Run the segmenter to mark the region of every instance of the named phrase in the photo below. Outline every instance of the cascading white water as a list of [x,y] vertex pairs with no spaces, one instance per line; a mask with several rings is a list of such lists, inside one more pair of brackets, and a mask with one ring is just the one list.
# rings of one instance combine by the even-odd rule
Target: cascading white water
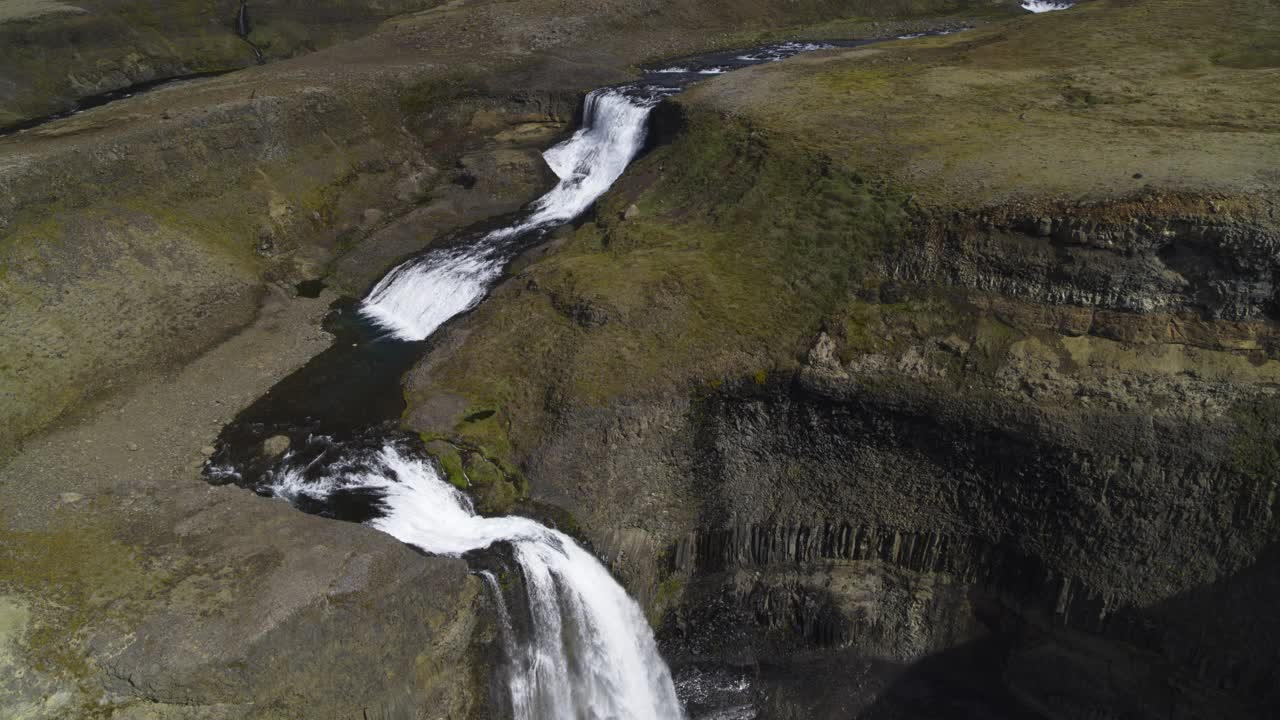
[[[522,572],[531,620],[531,637],[517,641],[503,606],[500,613],[510,660],[511,707],[516,720],[663,720],[683,717],[672,680],[641,609],[596,559],[565,535],[524,517],[483,518],[476,515],[467,497],[440,479],[431,462],[406,456],[393,444],[375,454],[363,450],[330,465],[327,476],[318,478],[307,467],[285,463],[269,475],[273,493],[296,504],[323,503],[337,492],[377,493],[384,513],[369,524],[425,551],[454,557],[504,541],[510,543]],[[543,155],[560,182],[532,206],[523,221],[490,232],[466,245],[435,250],[400,265],[378,283],[362,304],[361,312],[397,340],[425,340],[444,322],[478,304],[518,248],[520,236],[564,224],[580,215],[617,180],[645,143],[648,113],[670,89],[609,88],[592,92],[586,99],[583,128]]]
[[447,320],[475,306],[500,274],[511,254],[509,240],[523,234],[563,224],[583,213],[615,182],[642,147],[646,136],[648,115],[660,99],[661,94],[629,92],[618,88],[606,88],[588,94],[584,109],[584,126],[570,138],[544,153],[545,160],[559,178],[557,185],[534,204],[529,215],[517,224],[490,232],[466,247],[440,249],[403,263],[382,279],[364,301],[360,312],[399,339],[409,341],[424,340]]
[[[382,496],[386,514],[369,522],[372,526],[425,551],[454,557],[504,541],[510,543],[523,574],[532,622],[532,638],[507,646],[511,657],[511,701],[516,720],[658,720],[682,718],[682,712],[668,668],[658,652],[652,632],[639,605],[623,590],[599,561],[564,534],[523,517],[485,518],[477,515],[467,497],[441,479],[431,462],[408,456],[392,445],[372,456],[335,467],[330,477],[304,479],[302,467],[285,467],[271,483],[277,495],[296,503],[303,498],[320,502],[339,491],[375,492]],[[500,617],[509,632],[510,622]]]
[[528,685],[527,654],[517,640],[511,619],[499,581],[493,573],[488,571],[482,571],[477,574],[486,582],[495,600],[502,643],[508,657],[509,679],[509,694],[513,720],[534,720],[530,689]]
[[1048,0],[1025,0],[1020,4],[1023,9],[1033,13],[1042,13],[1069,9],[1074,4],[1071,2]]

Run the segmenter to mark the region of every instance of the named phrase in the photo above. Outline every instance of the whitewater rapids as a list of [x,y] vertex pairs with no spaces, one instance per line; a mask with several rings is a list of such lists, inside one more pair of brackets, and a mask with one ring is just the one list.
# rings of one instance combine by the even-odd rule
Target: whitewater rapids
[[1064,10],[1071,8],[1073,3],[1050,0],[1024,0],[1021,5],[1023,9],[1033,13],[1041,13]]
[[641,93],[629,88],[609,88],[593,91],[585,101],[584,126],[569,139],[543,153],[546,161],[560,182],[532,206],[530,215],[517,224],[487,233],[475,242],[462,247],[442,248],[401,264],[378,283],[362,303],[361,313],[399,340],[414,341],[427,339],[443,322],[478,305],[519,246],[519,238],[566,223],[583,213],[614,183],[642,148],[647,134],[647,116],[662,97],[662,93]]

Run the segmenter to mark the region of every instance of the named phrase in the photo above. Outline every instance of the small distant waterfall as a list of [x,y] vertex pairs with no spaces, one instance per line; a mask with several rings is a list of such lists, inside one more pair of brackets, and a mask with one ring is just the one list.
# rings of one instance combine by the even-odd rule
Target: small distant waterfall
[[1063,10],[1069,9],[1073,4],[1072,2],[1049,0],[1023,0],[1021,6],[1023,9],[1033,13],[1040,13]]
[[250,38],[253,28],[250,16],[248,0],[241,0],[233,25],[233,29],[238,37],[251,47],[254,53],[257,62],[262,65],[265,61],[265,58],[261,50]]
[[[515,720],[669,720],[683,717],[669,670],[659,654],[651,630],[641,609],[597,559],[562,533],[523,517],[483,518],[476,514],[468,497],[442,480],[430,461],[409,456],[393,445],[337,467],[327,478],[304,478],[304,468],[292,467],[280,473],[272,486],[277,495],[293,502],[322,502],[334,493],[379,493],[386,513],[368,524],[429,553],[456,556],[504,541],[511,543],[523,577],[532,624],[529,638],[516,638],[503,606],[499,618],[510,656],[510,691]],[[501,599],[495,578],[485,578]]]
[[247,0],[242,0],[239,6],[235,21],[235,30],[237,35],[242,39],[247,39],[251,32],[250,20]]
[[365,298],[361,312],[401,341],[425,340],[444,322],[478,304],[521,244],[517,241],[533,233],[558,226],[580,215],[615,182],[645,143],[648,115],[663,95],[659,92],[640,92],[633,88],[606,88],[587,95],[584,111],[584,126],[566,141],[548,150],[543,157],[560,179],[556,186],[534,204],[525,219],[511,226],[493,231],[465,246],[439,249],[405,262],[383,278]]

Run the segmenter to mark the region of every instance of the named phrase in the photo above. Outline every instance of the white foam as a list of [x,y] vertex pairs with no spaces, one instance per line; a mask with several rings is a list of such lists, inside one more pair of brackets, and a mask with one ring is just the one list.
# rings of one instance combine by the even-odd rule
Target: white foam
[[1025,10],[1035,13],[1040,13],[1064,10],[1069,9],[1074,4],[1069,2],[1059,2],[1052,0],[1023,0],[1021,7]]
[[588,97],[583,111],[588,123],[568,140],[548,150],[543,157],[561,181],[535,204],[536,211],[522,226],[529,227],[568,222],[589,208],[618,179],[642,148],[647,135],[647,118],[659,99],[652,96],[635,96],[617,88],[594,91]]
[[362,304],[361,312],[400,340],[424,340],[451,318],[474,307],[484,296],[490,283],[500,274],[503,265],[474,248],[462,251],[439,251],[401,265],[382,278]]
[[737,60],[749,62],[770,62],[784,60],[797,54],[822,50],[833,49],[837,46],[826,43],[785,42],[753,53],[737,56]]

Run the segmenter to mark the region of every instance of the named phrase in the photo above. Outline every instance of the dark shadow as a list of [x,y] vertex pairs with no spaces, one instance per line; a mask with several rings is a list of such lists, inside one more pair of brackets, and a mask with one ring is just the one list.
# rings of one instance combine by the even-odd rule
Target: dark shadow
[[[1011,607],[1005,599],[975,589],[970,600],[988,635],[904,665],[867,657],[855,649],[830,650],[818,643],[781,652],[762,652],[753,666],[687,658],[673,667],[692,720],[739,706],[753,707],[758,720],[830,719],[835,720],[1031,720],[1039,717],[1060,720],[1260,720],[1280,718],[1280,543],[1269,547],[1255,564],[1223,580],[1182,593],[1152,607],[1118,610],[1104,627],[1089,631],[1064,627],[1036,607]],[[741,678],[741,685],[726,681],[708,691],[706,678]]]

